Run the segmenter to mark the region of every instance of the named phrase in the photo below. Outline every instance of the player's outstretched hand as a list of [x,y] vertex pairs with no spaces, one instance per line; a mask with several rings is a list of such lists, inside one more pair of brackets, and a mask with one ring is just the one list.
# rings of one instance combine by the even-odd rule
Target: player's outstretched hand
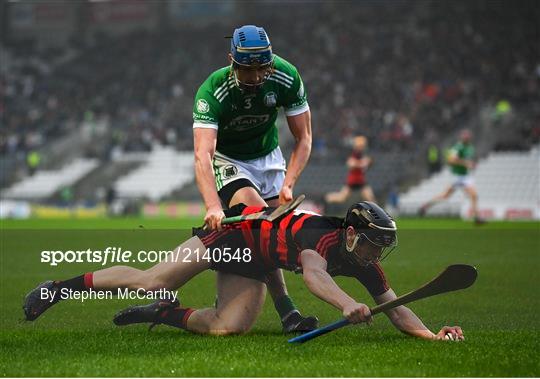
[[280,191],[279,196],[279,201],[280,205],[287,203],[293,200],[293,193],[292,188],[287,186],[283,186]]
[[222,229],[221,222],[222,220],[225,216],[222,208],[220,206],[218,207],[212,207],[208,208],[207,212],[204,219],[205,224],[212,230],[220,230]]
[[445,326],[437,333],[436,338],[438,340],[460,341],[464,340],[464,336],[461,327],[457,326]]
[[372,317],[369,307],[367,305],[360,303],[352,303],[344,307],[343,312],[343,316],[347,319],[353,324],[358,323],[364,322],[371,323]]

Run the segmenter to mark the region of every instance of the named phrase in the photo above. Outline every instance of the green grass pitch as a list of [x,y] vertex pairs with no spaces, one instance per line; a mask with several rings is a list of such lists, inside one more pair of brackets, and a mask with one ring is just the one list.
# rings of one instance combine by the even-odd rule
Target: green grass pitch
[[[433,376],[441,377],[484,376],[520,377],[540,375],[538,352],[540,348],[540,299],[538,295],[540,264],[540,223],[491,223],[481,227],[455,220],[399,220],[399,247],[383,263],[390,284],[398,295],[419,287],[452,263],[474,264],[480,273],[476,284],[467,290],[438,296],[409,305],[433,331],[437,331],[444,325],[462,325],[467,339],[461,343],[424,341],[405,336],[394,329],[384,315],[377,316],[371,326],[349,326],[301,345],[291,345],[281,333],[277,315],[268,296],[263,312],[252,331],[245,336],[223,337],[202,337],[161,325],[149,332],[146,326],[115,327],[110,320],[117,311],[135,302],[126,300],[102,300],[61,302],[33,323],[22,322],[21,302],[25,293],[45,279],[62,279],[100,268],[93,264],[66,264],[53,267],[39,261],[39,251],[55,248],[80,247],[108,239],[111,244],[124,244],[134,249],[143,246],[172,247],[188,235],[187,228],[197,224],[197,220],[157,220],[120,219],[116,220],[22,221],[2,221],[0,294],[1,316],[1,353],[0,376],[147,376],[151,377],[184,376]],[[287,273],[286,278],[293,299],[304,313],[318,315],[323,326],[340,318],[340,313],[311,295],[298,275]],[[179,292],[182,302],[189,306],[200,307],[212,304],[215,296],[215,281],[213,272],[206,272],[197,277]],[[338,283],[358,300],[374,305],[365,290],[353,279],[339,278]]]

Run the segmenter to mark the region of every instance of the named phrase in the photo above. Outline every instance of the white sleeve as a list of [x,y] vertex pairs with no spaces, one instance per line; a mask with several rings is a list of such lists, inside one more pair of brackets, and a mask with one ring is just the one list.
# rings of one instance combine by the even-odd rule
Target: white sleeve
[[200,128],[213,129],[217,130],[218,128],[218,124],[212,123],[194,122],[193,124],[193,128]]
[[300,106],[300,107],[288,109],[285,109],[285,115],[288,116],[295,116],[303,113],[308,111],[310,109],[308,103],[306,103]]

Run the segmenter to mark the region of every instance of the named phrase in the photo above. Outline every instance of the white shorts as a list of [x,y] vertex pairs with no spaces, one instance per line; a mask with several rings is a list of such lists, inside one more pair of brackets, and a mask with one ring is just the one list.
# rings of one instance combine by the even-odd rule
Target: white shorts
[[286,169],[286,162],[279,147],[278,147],[265,156],[251,160],[243,161],[233,159],[216,151],[214,155],[213,164],[217,190],[219,191],[228,184],[240,179],[247,179],[253,184],[263,199],[269,199],[278,196],[284,181]]
[[474,182],[473,178],[469,175],[454,175],[454,180],[452,186],[455,189],[463,187],[472,187],[474,186]]

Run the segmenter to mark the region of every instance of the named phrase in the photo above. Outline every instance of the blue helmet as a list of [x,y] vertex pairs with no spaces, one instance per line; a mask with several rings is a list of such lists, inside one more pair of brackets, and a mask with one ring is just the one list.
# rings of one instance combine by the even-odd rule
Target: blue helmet
[[244,25],[234,31],[231,41],[231,53],[234,63],[244,66],[260,66],[271,65],[273,61],[273,57],[271,44],[267,34],[263,28],[252,25]]

